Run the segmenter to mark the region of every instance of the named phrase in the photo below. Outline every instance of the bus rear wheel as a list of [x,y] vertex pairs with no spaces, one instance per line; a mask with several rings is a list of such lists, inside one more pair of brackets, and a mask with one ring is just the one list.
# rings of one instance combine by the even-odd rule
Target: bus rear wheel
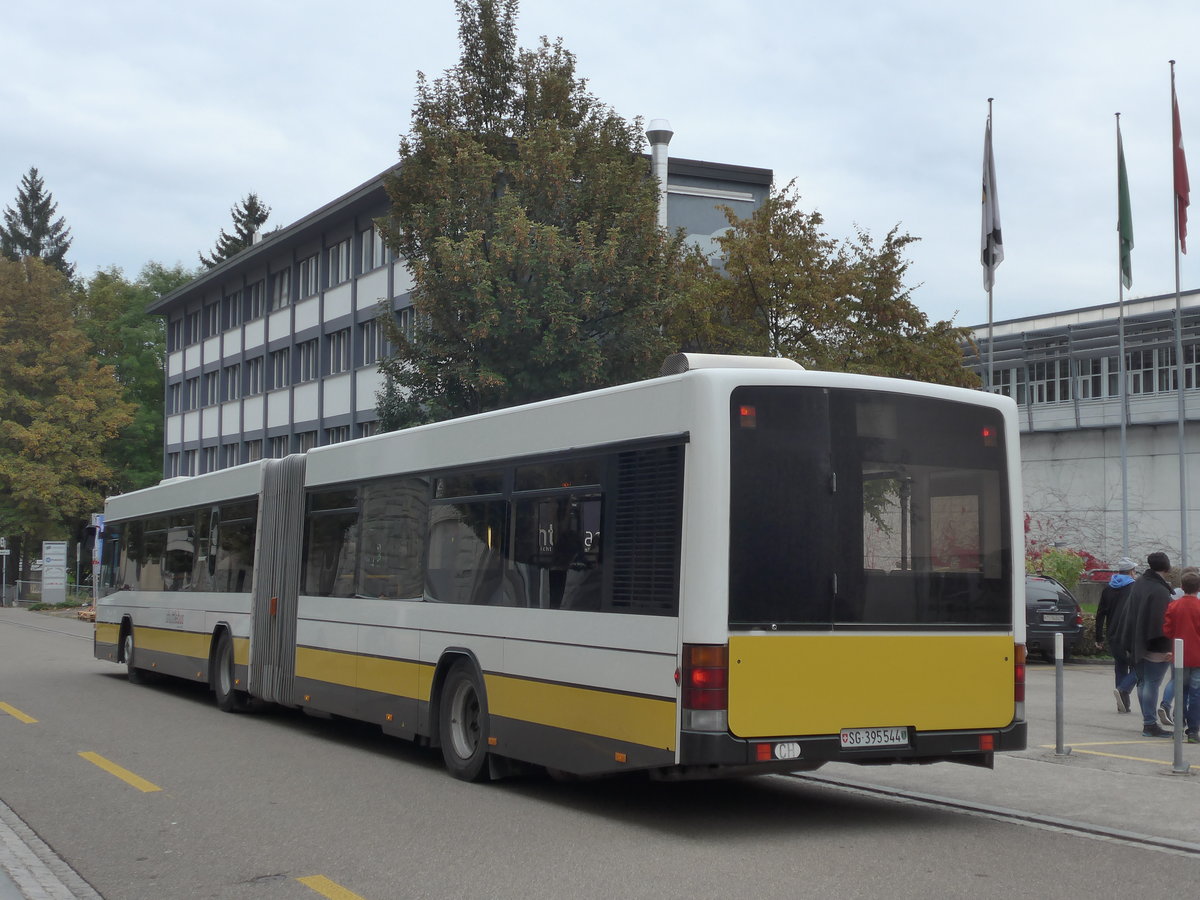
[[229,631],[222,631],[217,642],[210,679],[216,700],[216,705],[220,710],[228,712],[240,712],[246,709],[246,696],[235,688],[233,643]]
[[445,766],[452,776],[467,781],[479,781],[485,779],[487,772],[487,747],[488,717],[486,699],[482,685],[472,666],[465,662],[457,662],[450,670],[442,690],[439,717],[439,735]]

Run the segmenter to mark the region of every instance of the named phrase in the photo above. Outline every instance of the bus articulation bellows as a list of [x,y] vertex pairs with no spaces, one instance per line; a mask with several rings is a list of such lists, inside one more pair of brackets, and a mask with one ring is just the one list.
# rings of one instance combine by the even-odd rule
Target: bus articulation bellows
[[1016,408],[1010,399],[975,391],[889,379],[807,371],[787,360],[678,354],[656,379],[380,435],[163,484],[108,500],[94,643],[96,657],[124,663],[133,682],[155,673],[208,683],[222,709],[238,710],[255,700],[373,722],[388,733],[440,748],[449,772],[468,781],[502,774],[520,762],[584,776],[638,770],[674,777],[814,769],[830,761],[874,764],[949,761],[990,766],[996,751],[1025,748],[1023,571]]

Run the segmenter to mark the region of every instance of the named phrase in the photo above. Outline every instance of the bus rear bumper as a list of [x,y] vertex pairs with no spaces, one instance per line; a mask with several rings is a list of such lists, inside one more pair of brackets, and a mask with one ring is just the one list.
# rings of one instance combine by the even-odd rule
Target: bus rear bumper
[[760,739],[745,739],[728,734],[685,731],[680,733],[679,762],[680,766],[745,768],[749,770],[776,771],[790,764],[793,770],[815,769],[827,762],[841,762],[864,765],[921,764],[948,761],[991,768],[995,751],[1025,750],[1027,742],[1027,723],[1019,720],[1002,729],[924,732],[910,729],[910,742],[906,747],[842,748],[838,735]]

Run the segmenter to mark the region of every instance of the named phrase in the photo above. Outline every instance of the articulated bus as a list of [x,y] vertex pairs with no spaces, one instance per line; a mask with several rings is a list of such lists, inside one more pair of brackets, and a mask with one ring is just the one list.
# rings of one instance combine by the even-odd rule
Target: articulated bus
[[642,770],[663,779],[808,770],[832,761],[866,764],[957,762],[990,767],[996,751],[1025,748],[1024,602],[1016,407],[1009,398],[956,388],[803,369],[788,360],[678,354],[646,381],[380,435],[165,483],[108,500],[94,653],[126,666],[131,682],[159,674],[206,682],[225,711],[269,703],[378,724],[384,732],[440,749],[449,773],[468,781],[500,776],[531,765],[580,776]]

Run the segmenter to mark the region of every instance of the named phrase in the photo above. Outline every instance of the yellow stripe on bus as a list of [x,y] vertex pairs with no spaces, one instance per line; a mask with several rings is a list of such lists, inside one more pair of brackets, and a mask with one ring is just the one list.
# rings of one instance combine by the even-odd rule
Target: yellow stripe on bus
[[489,712],[494,715],[668,750],[675,750],[676,718],[674,702],[573,686],[535,681],[494,674],[485,676]]
[[107,644],[117,644],[119,639],[120,628],[119,624],[113,623],[98,623],[95,624],[95,638],[98,643]]
[[391,659],[299,646],[296,651],[296,676],[313,680],[408,698],[417,698],[420,669],[432,670],[432,666],[405,660]]
[[135,626],[135,643],[140,649],[168,653],[193,658],[208,659],[211,642],[211,634],[188,632],[142,626]]

